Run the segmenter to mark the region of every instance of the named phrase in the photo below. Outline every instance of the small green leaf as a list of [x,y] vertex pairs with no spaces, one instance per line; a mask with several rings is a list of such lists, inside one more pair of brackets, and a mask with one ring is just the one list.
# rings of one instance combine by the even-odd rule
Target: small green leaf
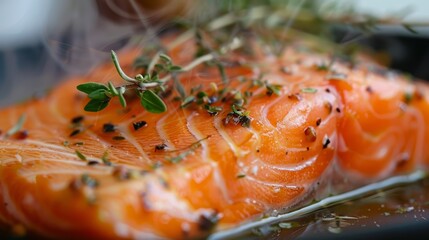
[[102,162],[106,165],[110,166],[113,164],[109,161],[108,157],[108,153],[106,150],[101,158]]
[[206,92],[201,91],[199,92],[198,92],[196,96],[198,97],[196,98],[203,98],[207,96],[208,96]]
[[83,161],[87,161],[87,159],[80,151],[76,150],[75,152],[79,159],[81,159]]
[[219,106],[204,105],[204,107],[210,115],[214,115],[212,116],[216,115],[223,110],[223,108]]
[[413,93],[409,92],[405,92],[404,97],[404,101],[407,105],[408,104],[412,101],[413,97]]
[[170,73],[171,72],[177,72],[182,71],[182,67],[175,65],[171,66],[169,68]]
[[233,113],[237,114],[239,116],[243,116],[245,115],[243,110],[240,109],[240,110],[236,108],[236,106],[234,103],[232,106],[231,104],[231,108],[233,112]]
[[11,136],[19,131],[22,127],[26,119],[26,118],[25,114],[22,114],[15,125],[10,129],[7,131],[6,136],[7,137]]
[[181,99],[185,99],[186,95],[185,89],[184,88],[177,76],[174,74],[172,74],[172,77],[174,82],[174,86],[176,90],[179,94]]
[[146,80],[147,76],[146,78],[146,74],[144,77],[142,74],[137,74],[139,75],[136,75],[135,79],[138,81],[142,82]]
[[84,108],[85,111],[92,112],[97,112],[102,110],[107,107],[108,104],[110,100],[110,98],[109,98],[105,100],[98,100],[94,99],[90,100],[86,106]]
[[281,90],[282,86],[280,85],[270,84],[266,83],[267,94],[270,95],[274,94],[278,96],[279,95],[280,95]]
[[168,56],[164,54],[160,54],[159,56],[161,60],[165,62],[166,63],[171,63],[172,61],[172,59]]
[[119,91],[119,100],[123,108],[126,108],[127,104],[123,94],[123,91]]
[[113,84],[113,83],[109,81],[108,86],[108,87],[110,91],[113,96],[118,96],[119,94],[117,90]]
[[104,89],[99,89],[94,91],[89,94],[88,95],[89,98],[97,100],[104,100],[108,98],[105,93],[106,93],[106,90]]
[[229,80],[224,67],[222,63],[218,62],[217,61],[216,65],[220,74],[222,79],[222,83],[226,85],[228,85]]
[[162,72],[166,70],[165,66],[162,64],[155,64],[155,68],[160,72]]
[[77,86],[77,88],[78,90],[87,94],[89,94],[97,90],[104,89],[102,90],[107,90],[108,88],[104,85],[97,83],[91,82],[89,83],[81,84]]
[[191,95],[191,96],[186,97],[182,103],[181,106],[183,108],[187,107],[188,105],[195,101],[195,97]]
[[143,55],[135,59],[133,64],[134,68],[141,68],[145,69],[149,66],[150,60],[146,55]]
[[141,101],[142,106],[148,111],[152,113],[161,113],[166,111],[167,109],[167,107],[161,98],[151,90],[146,90],[140,95]]

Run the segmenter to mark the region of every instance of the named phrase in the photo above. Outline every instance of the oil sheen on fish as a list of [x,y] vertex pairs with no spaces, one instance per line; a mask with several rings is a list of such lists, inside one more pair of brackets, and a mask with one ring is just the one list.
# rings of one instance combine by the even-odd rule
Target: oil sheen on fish
[[[0,219],[3,224],[11,226],[20,225],[42,236],[57,238],[125,239],[184,238],[204,237],[214,231],[230,228],[261,217],[286,212],[320,198],[398,174],[405,174],[427,166],[429,151],[423,144],[429,140],[429,109],[428,88],[425,84],[411,82],[399,74],[376,72],[371,64],[353,65],[336,61],[330,68],[322,65],[330,60],[325,56],[298,50],[292,43],[279,58],[257,50],[251,55],[238,51],[221,60],[229,82],[227,86],[216,67],[204,64],[178,76],[187,94],[195,96],[195,100],[188,106],[183,107],[176,91],[162,96],[167,105],[167,111],[160,114],[149,113],[143,109],[138,99],[128,99],[128,106],[124,110],[117,99],[112,100],[107,108],[95,113],[83,111],[89,99],[75,89],[77,85],[87,82],[112,82],[117,86],[123,83],[111,62],[100,66],[84,77],[74,77],[59,85],[46,96],[0,110],[0,200]],[[194,43],[188,42],[173,49],[168,53],[176,64],[185,65],[191,61],[195,52]],[[119,54],[124,72],[137,74],[132,64],[139,51],[126,49]],[[229,99],[243,99],[247,115],[244,120],[232,111]],[[212,112],[196,103],[200,98],[223,110]],[[22,115],[27,119],[19,130],[9,132]]]

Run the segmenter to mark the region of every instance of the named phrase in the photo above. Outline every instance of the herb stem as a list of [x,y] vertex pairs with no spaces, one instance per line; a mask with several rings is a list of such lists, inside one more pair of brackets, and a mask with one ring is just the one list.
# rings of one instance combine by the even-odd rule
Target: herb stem
[[169,50],[171,50],[178,46],[179,46],[188,40],[195,36],[195,29],[190,29],[180,35],[173,41],[168,45],[165,47]]
[[116,69],[119,74],[125,81],[133,83],[138,83],[138,81],[136,79],[132,78],[125,74],[125,73],[120,66],[119,60],[116,54],[112,49],[111,52],[111,57],[115,66]]
[[[181,72],[184,72],[192,70],[192,69],[201,64],[205,62],[210,61],[214,59],[214,55],[212,54],[206,54],[196,59],[184,67],[182,68]],[[143,85],[146,87],[154,87],[161,83],[162,84],[168,81],[173,76],[170,74],[159,80],[160,83],[155,82],[151,83],[147,83]]]
[[183,66],[182,71],[187,71],[191,70],[200,64],[214,59],[214,54],[206,54],[196,59],[184,67]]
[[[179,72],[186,72],[191,70],[197,66],[205,62],[207,62],[215,59],[215,55],[214,53],[210,53],[205,55],[204,55],[196,59],[187,65],[183,67],[181,71]],[[242,46],[242,42],[239,39],[235,38],[234,39],[229,45],[224,46],[225,51],[231,51],[236,49]],[[168,75],[161,79],[160,80],[161,83],[164,83],[168,81],[171,77],[171,75]],[[146,87],[150,87],[146,85],[152,84],[153,83],[151,83],[143,85]]]
[[155,65],[158,61],[160,57],[161,51],[158,51],[152,59],[149,65],[148,66],[147,73],[151,73]]

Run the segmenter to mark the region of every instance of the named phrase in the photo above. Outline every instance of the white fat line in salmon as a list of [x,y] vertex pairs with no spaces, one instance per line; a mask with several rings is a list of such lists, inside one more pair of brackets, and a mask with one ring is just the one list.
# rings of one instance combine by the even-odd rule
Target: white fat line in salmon
[[[297,171],[302,170],[310,166],[317,160],[318,156],[313,156],[313,157],[306,159],[305,160],[295,164],[270,164],[260,160],[260,158],[255,158],[254,160],[254,164],[260,164],[262,165],[257,165],[263,168],[268,168],[273,170],[286,171]],[[306,149],[305,152],[307,151]]]
[[[197,223],[202,213],[212,210],[203,208],[194,209],[192,205],[185,199],[181,198],[177,192],[171,189],[166,190],[163,186],[154,186],[154,184],[160,184],[157,178],[163,175],[157,169],[157,174],[150,177],[127,181],[120,184],[105,186],[99,186],[97,190],[97,195],[106,197],[111,194],[111,195],[116,196],[118,192],[124,189],[131,190],[131,189],[137,192],[143,192],[147,191],[151,195],[156,195],[164,200],[150,202],[150,210],[156,212],[164,212],[168,213],[169,217],[175,217],[184,220]],[[111,204],[117,205],[117,202],[111,202]],[[148,189],[152,189],[149,192]]]
[[419,171],[406,175],[393,177],[376,183],[370,184],[360,188],[334,196],[326,198],[318,202],[288,213],[278,215],[274,217],[270,217],[257,221],[252,222],[227,230],[222,231],[215,233],[208,237],[209,240],[228,239],[233,239],[239,236],[243,233],[259,227],[275,224],[280,222],[293,220],[305,215],[343,202],[352,200],[367,195],[376,193],[382,190],[398,186],[412,183],[424,179],[428,175],[423,171]]
[[223,197],[228,204],[232,204],[232,200],[230,195],[224,178],[223,178],[218,166],[219,165],[215,162],[210,163],[213,167],[213,177]]
[[270,111],[272,107],[276,105],[285,98],[289,98],[288,97],[287,95],[284,95],[277,97],[273,100],[268,103],[270,104],[265,105],[262,109],[261,119],[260,120],[264,126],[270,127],[274,130],[277,130],[277,127],[272,124],[268,119],[268,111]]
[[[249,181],[266,186],[272,187],[275,188],[280,188],[285,189],[296,190],[300,188],[306,187],[306,186],[288,185],[282,184],[284,183],[274,182],[270,182],[263,180],[261,180],[250,175],[245,175],[247,176],[244,179],[245,181]],[[303,185],[308,185],[304,183]]]
[[130,134],[129,128],[122,126],[118,126],[117,128],[118,130],[121,134],[129,143],[133,145],[135,149],[139,152],[141,158],[136,158],[139,160],[145,160],[146,163],[151,164],[151,160],[150,159],[142,147],[140,143],[136,140],[135,136],[131,133]]
[[77,161],[74,159],[66,159],[50,158],[36,157],[38,158],[32,157],[27,157],[23,158],[20,154],[16,154],[15,157],[17,158],[12,158],[8,159],[0,160],[2,164],[4,164],[17,161],[21,163],[28,163],[38,161],[54,162],[58,163],[62,163],[71,165],[82,166],[88,166],[87,162],[81,161]]
[[[140,154],[141,155],[135,159],[142,160],[146,160],[146,163],[150,163],[150,159],[149,158],[143,149],[142,149],[140,144],[135,140],[134,136],[130,133],[129,134],[128,127],[119,125],[115,127],[127,141],[134,146],[134,147]],[[107,151],[110,148],[111,144],[105,141],[96,134],[96,133],[89,129],[88,129],[84,132],[90,137],[91,137],[94,142],[99,143],[103,146],[101,147]],[[119,148],[115,148],[115,152],[113,152],[109,152],[109,153],[111,157],[115,157],[117,159],[124,159],[123,156],[127,156],[129,153],[128,151],[122,150]],[[132,163],[134,162],[134,158],[128,162]],[[121,154],[119,156],[114,153],[116,152]]]
[[[194,118],[197,116],[199,116],[199,113],[197,112],[192,112],[186,119],[186,126],[188,131],[194,136],[196,140],[201,139],[207,138],[207,136],[206,136],[199,131],[196,127],[196,126],[197,125],[192,123]],[[201,151],[202,159],[206,159],[209,161],[214,162],[209,156],[209,150],[207,141],[201,141],[200,143],[202,147],[202,153]]]
[[427,126],[425,124],[424,118],[422,113],[418,111],[415,107],[411,106],[407,108],[407,111],[412,114],[415,118],[415,122],[411,122],[410,125],[411,126],[416,130],[417,134],[414,151],[415,151],[414,159],[417,159],[418,163],[417,166],[422,166],[424,160],[423,156],[425,141],[424,142],[425,135],[424,137]]
[[[80,159],[75,155],[77,154],[65,152],[60,152],[50,149],[35,148],[31,147],[27,147],[24,149],[28,152],[30,152],[32,151],[40,153],[40,152],[47,153],[51,153],[55,155],[60,155],[72,158],[73,159]],[[13,146],[3,146],[0,148],[4,149],[8,149],[22,151],[22,145],[15,145]],[[86,157],[87,160],[90,161],[100,161],[99,159],[90,157]],[[1,162],[1,158],[0,160]]]
[[[226,184],[219,169],[218,164],[217,162],[213,160],[210,156],[210,149],[208,146],[208,142],[206,141],[201,141],[200,143],[202,147],[202,153],[201,151],[202,159],[205,159],[210,162],[213,169],[213,177],[222,194],[224,198],[228,203],[232,203]],[[199,115],[197,112],[192,112],[186,119],[187,123],[186,124],[188,131],[197,139],[202,139],[207,137],[203,134],[196,128],[196,124],[192,124],[194,118]],[[216,115],[215,118],[217,117]]]
[[[169,111],[171,112],[166,113],[163,117],[158,120],[155,127],[157,131],[162,143],[167,145],[168,149],[171,150],[176,150],[176,148],[169,138],[168,135],[164,129],[165,125],[166,125],[165,123],[166,119],[176,113],[173,111]],[[173,121],[177,121],[177,119],[173,119]],[[181,120],[183,118],[177,118]],[[170,120],[172,120],[171,118]]]
[[250,153],[250,150],[244,150],[240,148],[240,147],[236,145],[229,135],[224,129],[223,122],[221,118],[214,118],[213,122],[214,126],[218,132],[222,137],[227,144],[228,144],[230,148],[233,152],[235,156],[235,157],[240,158]]
[[107,169],[86,168],[84,169],[66,169],[46,170],[42,170],[40,171],[34,170],[30,172],[23,172],[22,171],[21,176],[27,178],[34,178],[35,176],[52,174],[67,174],[80,175],[84,173],[94,175],[109,175],[113,172],[111,170]]

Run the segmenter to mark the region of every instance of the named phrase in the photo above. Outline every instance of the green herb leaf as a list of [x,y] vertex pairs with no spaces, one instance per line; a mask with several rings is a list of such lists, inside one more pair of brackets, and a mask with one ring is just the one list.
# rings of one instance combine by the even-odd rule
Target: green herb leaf
[[107,107],[108,104],[110,100],[110,98],[109,98],[105,100],[98,100],[94,99],[90,100],[86,106],[84,108],[85,111],[92,112],[97,112],[102,110]]
[[201,91],[199,92],[198,92],[196,96],[198,97],[196,98],[203,98],[209,95],[206,94],[208,93],[206,93],[202,91]]
[[308,87],[306,88],[301,89],[301,92],[306,93],[316,93],[317,91],[317,89]]
[[103,154],[103,156],[101,158],[102,162],[106,165],[110,166],[113,164],[109,161],[108,157],[108,153],[106,150]]
[[170,66],[169,69],[170,72],[177,72],[182,71],[182,67],[181,66],[173,65],[174,66]]
[[172,75],[174,83],[174,86],[176,90],[179,94],[181,99],[185,99],[186,95],[185,89],[184,88],[180,81],[176,75],[176,74],[173,73]]
[[172,163],[177,163],[181,161],[186,158],[186,157],[192,153],[198,148],[201,146],[201,142],[207,139],[212,136],[208,136],[195,142],[189,146],[187,150],[183,152],[176,156],[172,157],[170,157],[166,158],[166,160]]
[[190,150],[186,151],[174,157],[166,158],[166,160],[172,163],[177,163],[181,161],[185,158],[192,153],[193,153],[193,150]]
[[108,98],[106,94],[106,90],[104,89],[99,89],[97,90],[96,90],[88,94],[88,97],[92,99],[99,100],[106,100]]
[[109,89],[111,94],[114,96],[118,96],[119,94],[117,90],[113,84],[113,83],[109,81],[108,86]]
[[82,161],[87,161],[87,159],[80,151],[76,150],[75,151],[75,152],[79,159],[84,160]]
[[267,95],[271,96],[272,94],[279,95],[280,95],[280,91],[282,87],[281,85],[276,85],[267,83],[265,84],[267,91]]
[[413,93],[409,92],[405,92],[404,95],[404,102],[407,104],[411,103],[411,102],[413,99]]
[[146,90],[140,95],[141,101],[142,106],[148,111],[152,113],[162,113],[166,111],[167,109],[167,107],[161,98],[151,90]]
[[[233,113],[237,114],[239,116],[248,116],[249,114],[249,112],[244,110],[245,109],[241,109],[240,106],[238,106],[234,104],[230,106],[232,107],[231,108],[233,112]],[[239,109],[236,108],[239,107]]]
[[119,91],[119,100],[123,108],[126,108],[127,104],[122,91]]
[[108,90],[108,88],[104,85],[97,83],[91,82],[89,83],[81,84],[77,86],[77,88],[78,90],[87,94],[89,94],[97,90]]
[[168,56],[164,54],[161,53],[159,56],[161,60],[168,64],[172,62],[172,59]]
[[195,101],[195,97],[191,95],[191,96],[186,97],[182,103],[181,106],[183,108],[187,107],[188,105]]
[[20,131],[26,119],[26,118],[25,114],[22,114],[15,125],[10,129],[7,132],[5,136],[8,137],[13,135],[19,131]]
[[149,66],[150,60],[148,56],[144,55],[141,56],[135,59],[133,64],[134,68],[141,68],[145,69]]
[[207,105],[204,105],[204,107],[210,115],[214,116],[216,115],[223,110],[223,108],[219,106],[215,106],[209,105],[205,104]]
[[226,85],[228,85],[229,80],[227,75],[226,74],[225,69],[222,63],[218,62],[216,62],[216,65],[220,74],[222,79],[222,83]]

